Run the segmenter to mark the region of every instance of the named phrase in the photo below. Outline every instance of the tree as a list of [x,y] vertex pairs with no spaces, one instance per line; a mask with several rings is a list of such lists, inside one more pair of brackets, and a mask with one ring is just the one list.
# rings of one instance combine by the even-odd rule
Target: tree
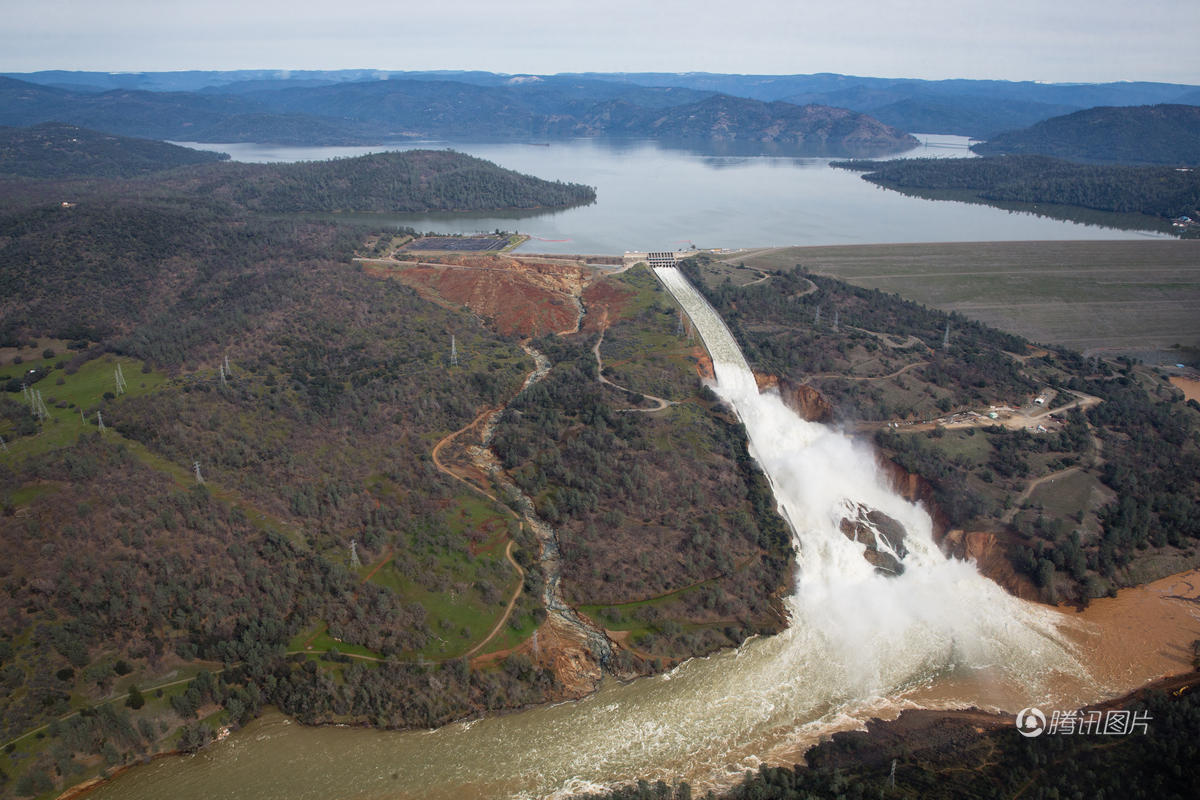
[[133,710],[137,710],[143,707],[145,701],[144,697],[136,685],[131,685],[125,705]]

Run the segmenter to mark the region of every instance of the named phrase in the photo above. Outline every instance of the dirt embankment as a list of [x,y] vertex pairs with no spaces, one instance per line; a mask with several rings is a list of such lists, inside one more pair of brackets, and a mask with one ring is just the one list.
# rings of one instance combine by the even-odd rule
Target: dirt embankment
[[778,376],[759,373],[754,374],[760,391],[769,388],[776,389],[787,406],[807,421],[828,423],[833,417],[833,407],[820,391],[808,384],[798,384]]
[[965,560],[970,559],[975,561],[980,572],[1012,594],[1026,600],[1038,600],[1040,595],[1032,581],[1015,570],[1006,554],[1005,532],[967,531],[951,528],[949,522],[934,500],[932,485],[918,474],[909,472],[891,461],[880,458],[880,464],[895,490],[911,502],[920,502],[931,515],[934,540],[948,556]]
[[630,300],[636,295],[634,291],[612,280],[597,280],[589,285],[582,292],[581,300],[587,312],[582,323],[582,330],[587,333],[599,333],[626,314]]
[[501,334],[527,337],[576,330],[582,312],[578,300],[590,277],[590,270],[569,264],[532,262],[499,256],[459,256],[439,258],[438,262],[393,262],[384,267],[368,265],[367,269],[377,275],[397,278],[428,296],[469,308],[476,314],[489,320]]
[[1200,402],[1200,380],[1178,376],[1172,376],[1169,380],[1171,384],[1182,391],[1186,399]]
[[[805,763],[812,768],[851,770],[858,768],[885,767],[894,759],[917,759],[924,762],[945,760],[953,763],[953,769],[967,769],[963,761],[973,744],[1015,725],[1015,717],[1010,714],[995,713],[972,708],[959,711],[907,709],[891,720],[872,719],[867,723],[866,730],[841,732],[804,754]],[[1127,708],[1156,690],[1177,697],[1200,686],[1200,673],[1189,672],[1163,678],[1116,698],[1083,707],[1081,713]]]

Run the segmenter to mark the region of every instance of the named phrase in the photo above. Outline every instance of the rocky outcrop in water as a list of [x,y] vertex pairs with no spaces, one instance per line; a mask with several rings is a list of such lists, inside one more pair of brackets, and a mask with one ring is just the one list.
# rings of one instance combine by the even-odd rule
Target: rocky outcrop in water
[[841,531],[851,540],[865,545],[863,558],[873,565],[878,573],[888,576],[897,576],[905,572],[902,560],[907,554],[907,549],[904,543],[906,532],[902,524],[880,511],[857,504],[854,516],[843,518],[840,524]]

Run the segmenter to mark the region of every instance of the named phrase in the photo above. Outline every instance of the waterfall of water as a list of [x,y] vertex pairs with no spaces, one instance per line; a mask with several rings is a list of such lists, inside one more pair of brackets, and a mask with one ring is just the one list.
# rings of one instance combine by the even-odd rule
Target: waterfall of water
[[[1032,685],[1054,672],[1081,670],[1059,633],[1065,619],[1055,612],[1016,599],[979,574],[972,564],[945,558],[934,542],[929,514],[892,491],[871,452],[830,427],[805,421],[785,406],[777,391],[759,392],[755,379],[730,331],[709,304],[676,268],[659,268],[654,271],[691,318],[713,359],[717,394],[733,408],[747,429],[751,452],[771,482],[781,513],[793,528],[798,564],[797,590],[789,600],[793,632],[784,635],[798,642],[816,635],[825,658],[837,663],[860,692],[886,690],[888,683],[926,670],[959,667],[997,668],[1012,679]],[[904,565],[900,576],[879,568],[880,558],[865,558],[866,547],[854,528],[876,537],[880,550]],[[884,536],[874,523],[887,519],[903,526],[902,549],[894,536]]]

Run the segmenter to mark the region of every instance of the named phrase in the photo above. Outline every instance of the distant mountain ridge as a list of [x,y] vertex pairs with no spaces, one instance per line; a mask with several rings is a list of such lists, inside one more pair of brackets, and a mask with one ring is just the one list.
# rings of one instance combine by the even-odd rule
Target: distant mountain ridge
[[768,103],[726,95],[715,95],[696,103],[659,110],[647,110],[616,102],[600,108],[576,129],[580,133],[639,136],[659,136],[670,138],[791,144],[811,149],[870,149],[882,143],[895,143],[897,149],[916,146],[919,140],[868,116],[844,109],[815,105],[800,106],[779,101]]
[[755,100],[674,87],[646,87],[580,78],[506,80],[501,86],[440,80],[377,80],[326,85],[273,86],[256,81],[243,92],[154,92],[126,89],[84,92],[0,78],[0,124],[19,126],[55,120],[127,135],[182,141],[228,142],[244,141],[310,145],[375,143],[403,138],[434,137],[450,139],[615,136],[769,143],[813,147],[834,155],[884,154],[910,148],[917,140],[898,130],[851,110]]
[[767,101],[782,100],[798,104],[814,103],[846,108],[873,116],[883,122],[910,132],[954,134],[982,138],[1055,116],[1100,105],[1119,106],[1200,102],[1200,87],[1193,85],[1146,82],[1120,82],[1096,84],[1078,84],[966,79],[931,80],[856,76],[826,73],[802,75],[739,75],[704,73],[585,73],[580,76],[642,85],[671,86],[724,93]]
[[1025,129],[1005,132],[984,143],[975,145],[971,148],[982,155],[1017,154],[1036,154],[1076,160],[1136,164],[1200,165],[1200,106],[1161,104],[1135,107],[1099,107],[1045,120]]
[[[253,70],[123,73],[52,71],[6,76],[54,92],[94,97],[99,105],[112,104],[111,92],[135,92],[125,99],[143,103],[157,105],[169,94],[174,115],[193,108],[195,116],[178,122],[197,132],[182,139],[214,141],[221,129],[250,129],[281,143],[294,140],[297,126],[311,125],[314,144],[375,140],[382,134],[396,134],[395,125],[367,124],[363,105],[354,111],[354,103],[399,93],[418,105],[426,100],[433,115],[443,119],[425,135],[446,136],[442,131],[459,127],[446,121],[446,109],[457,103],[481,102],[479,119],[468,119],[470,136],[485,136],[482,117],[495,114],[496,136],[543,136],[582,122],[584,128],[593,128],[604,104],[629,103],[637,107],[663,109],[695,103],[719,94],[770,103],[813,104],[859,111],[902,131],[953,134],[984,138],[1091,107],[1200,103],[1200,86],[1149,82],[1074,84],[964,79],[930,80],[826,74],[792,75],[745,75],[698,73],[568,73],[556,75],[514,75],[477,71],[391,71],[362,69],[322,71]],[[258,116],[281,113],[297,114],[287,123]],[[213,115],[236,114],[244,118],[239,125]],[[3,83],[0,77],[0,111],[5,110]],[[188,98],[195,94],[209,99],[206,105]]]

